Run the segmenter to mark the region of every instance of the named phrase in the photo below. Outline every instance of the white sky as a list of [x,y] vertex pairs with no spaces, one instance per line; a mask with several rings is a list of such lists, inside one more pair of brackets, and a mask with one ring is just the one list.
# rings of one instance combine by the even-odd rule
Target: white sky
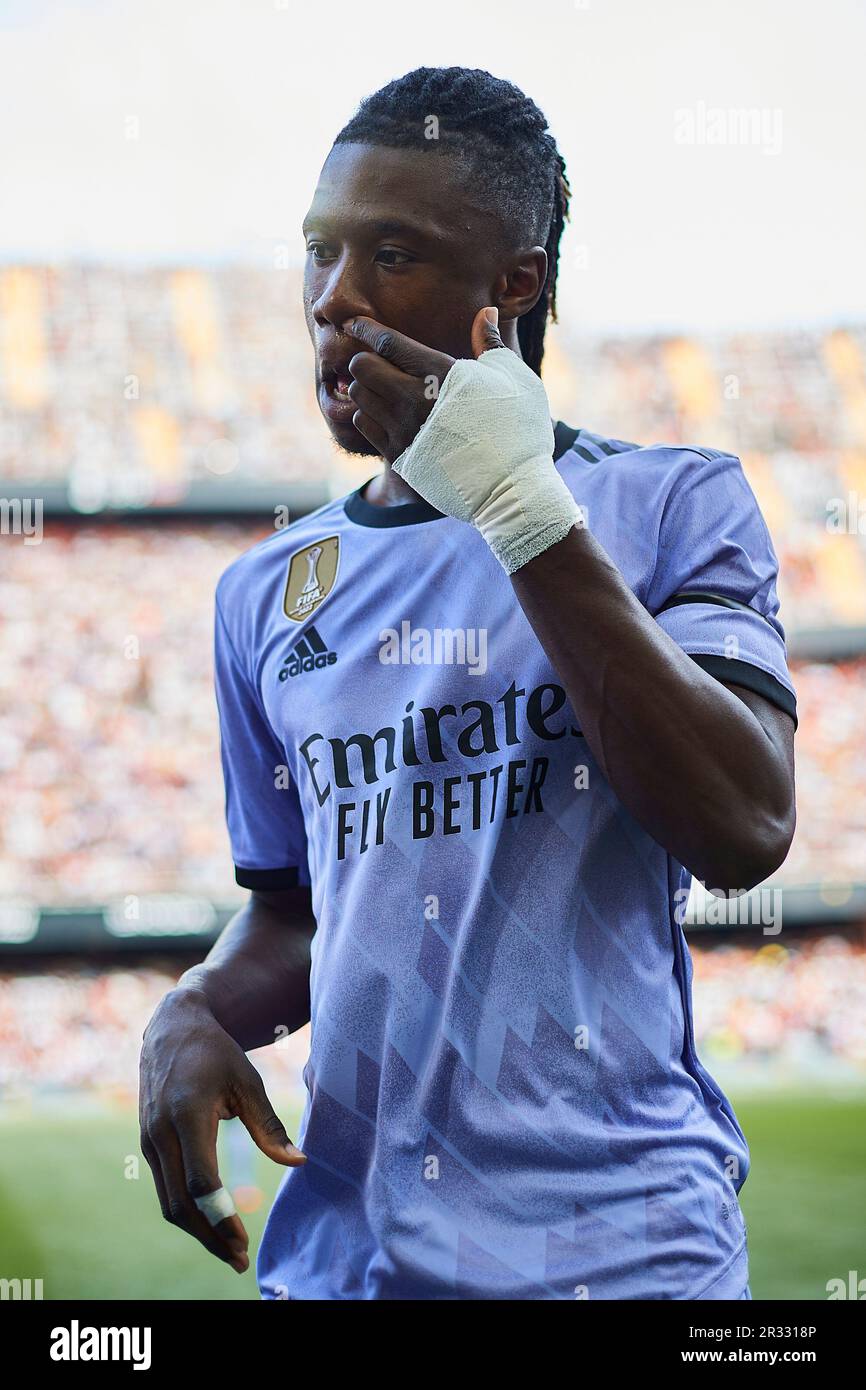
[[[854,0],[545,0],[441,0],[429,5],[398,0],[196,0],[0,0],[0,259],[207,262],[237,258],[271,265],[275,240],[301,250],[300,224],[330,142],[362,96],[418,64],[480,66],[516,82],[543,108],[565,157],[574,194],[560,279],[562,316],[587,328],[721,328],[850,320],[866,318],[866,81],[866,7]],[[767,125],[765,143],[682,144],[675,137],[675,112],[760,110]],[[125,138],[129,116],[141,122],[138,140]]]

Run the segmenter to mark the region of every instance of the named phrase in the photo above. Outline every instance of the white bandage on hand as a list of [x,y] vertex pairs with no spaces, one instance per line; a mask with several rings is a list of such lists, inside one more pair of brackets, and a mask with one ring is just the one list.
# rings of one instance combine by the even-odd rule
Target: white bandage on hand
[[210,1193],[193,1199],[197,1208],[205,1217],[211,1226],[216,1226],[222,1221],[236,1214],[236,1208],[231,1195],[225,1187],[221,1187]]
[[435,405],[412,444],[394,461],[393,470],[439,511],[477,526],[508,575],[566,536],[573,526],[583,526],[581,511],[553,463],[554,437],[545,389],[539,377],[509,348],[488,349],[477,360],[459,359],[448,371]]

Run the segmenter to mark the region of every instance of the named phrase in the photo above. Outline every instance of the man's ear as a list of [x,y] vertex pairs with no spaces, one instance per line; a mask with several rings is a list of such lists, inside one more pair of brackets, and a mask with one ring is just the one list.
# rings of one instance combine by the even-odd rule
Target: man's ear
[[521,319],[533,309],[544,291],[548,268],[548,257],[543,247],[535,246],[516,254],[503,275],[504,283],[497,287],[498,291],[495,302],[499,309],[501,319]]

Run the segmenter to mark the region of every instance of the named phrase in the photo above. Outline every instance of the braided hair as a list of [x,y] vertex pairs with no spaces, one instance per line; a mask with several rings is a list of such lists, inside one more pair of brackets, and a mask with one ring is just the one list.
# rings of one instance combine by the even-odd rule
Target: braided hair
[[[556,322],[556,289],[560,240],[571,197],[565,166],[541,109],[513,84],[480,69],[422,67],[392,81],[362,101],[355,114],[337,135],[334,145],[352,142],[414,148],[433,155],[445,153],[458,159],[498,221],[507,245],[543,244],[547,254],[547,274],[543,292],[532,309],[518,320],[518,339],[523,360],[540,376],[548,315]],[[431,123],[435,119],[435,138],[430,138]]]

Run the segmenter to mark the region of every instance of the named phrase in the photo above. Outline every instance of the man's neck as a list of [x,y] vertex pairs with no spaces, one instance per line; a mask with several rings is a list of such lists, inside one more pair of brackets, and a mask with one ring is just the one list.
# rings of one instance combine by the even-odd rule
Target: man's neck
[[395,472],[388,460],[382,460],[384,464],[384,471],[373,478],[364,491],[364,499],[372,505],[386,507],[421,501],[419,494]]

